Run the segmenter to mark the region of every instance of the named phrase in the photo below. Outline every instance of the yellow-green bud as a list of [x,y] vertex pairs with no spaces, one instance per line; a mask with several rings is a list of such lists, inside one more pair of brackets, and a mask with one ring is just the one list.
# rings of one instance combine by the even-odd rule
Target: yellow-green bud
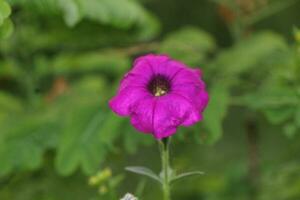
[[100,171],[95,175],[90,177],[89,180],[89,184],[93,186],[95,185],[99,185],[103,182],[107,181],[112,175],[111,169],[109,168],[105,168],[104,170]]

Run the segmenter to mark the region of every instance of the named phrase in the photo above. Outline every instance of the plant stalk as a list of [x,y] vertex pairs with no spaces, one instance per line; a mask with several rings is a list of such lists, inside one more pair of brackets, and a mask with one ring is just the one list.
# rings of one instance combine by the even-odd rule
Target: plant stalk
[[159,141],[159,142],[161,150],[162,168],[162,173],[163,181],[162,185],[163,195],[163,200],[171,200],[170,187],[170,174],[171,174],[169,170],[170,170],[170,163],[169,158],[170,160],[169,153],[169,138],[165,138]]

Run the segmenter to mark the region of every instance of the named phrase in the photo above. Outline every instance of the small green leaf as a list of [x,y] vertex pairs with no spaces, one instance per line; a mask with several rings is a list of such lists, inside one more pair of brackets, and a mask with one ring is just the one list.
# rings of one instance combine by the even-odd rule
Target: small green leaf
[[162,182],[161,178],[157,175],[151,170],[145,167],[137,166],[132,166],[124,168],[128,171],[138,174],[147,176],[161,183],[162,183]]
[[177,175],[171,179],[171,182],[173,182],[181,179],[184,178],[192,176],[195,176],[204,175],[204,172],[198,171],[193,171],[191,172],[187,172]]

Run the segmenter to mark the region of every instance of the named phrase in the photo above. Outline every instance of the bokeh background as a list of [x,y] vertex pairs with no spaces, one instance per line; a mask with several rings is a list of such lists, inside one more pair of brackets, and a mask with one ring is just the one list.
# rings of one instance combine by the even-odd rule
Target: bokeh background
[[206,175],[186,179],[173,184],[173,200],[300,200],[300,30],[300,1],[294,0],[0,0],[0,200],[117,200],[127,192],[131,192],[143,200],[161,199],[160,187],[150,179],[125,172],[124,168],[129,165],[146,165],[158,173],[160,169],[160,158],[156,142],[153,137],[136,132],[130,125],[128,119],[118,117],[109,110],[107,102],[115,94],[119,81],[137,56],[150,52],[167,54],[192,66],[202,68],[211,100],[201,123],[189,128],[181,128],[172,140],[171,151],[172,165],[178,172],[194,170],[204,171]]

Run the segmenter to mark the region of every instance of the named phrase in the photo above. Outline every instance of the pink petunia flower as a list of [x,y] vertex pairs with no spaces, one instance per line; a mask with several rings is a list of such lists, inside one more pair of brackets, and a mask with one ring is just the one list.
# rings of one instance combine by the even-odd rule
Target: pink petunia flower
[[203,119],[202,113],[207,105],[209,99],[208,94],[205,89],[205,84],[201,79],[201,71],[198,69],[193,69],[189,68],[184,64],[178,61],[170,59],[168,56],[150,54],[145,56],[140,57],[135,60],[133,68],[126,74],[121,82],[117,95],[109,101],[110,108],[116,113],[121,116],[129,116],[131,119],[131,124],[138,130],[145,133],[149,133],[153,134],[155,138],[160,139],[167,137],[175,133],[178,126],[190,126]]

